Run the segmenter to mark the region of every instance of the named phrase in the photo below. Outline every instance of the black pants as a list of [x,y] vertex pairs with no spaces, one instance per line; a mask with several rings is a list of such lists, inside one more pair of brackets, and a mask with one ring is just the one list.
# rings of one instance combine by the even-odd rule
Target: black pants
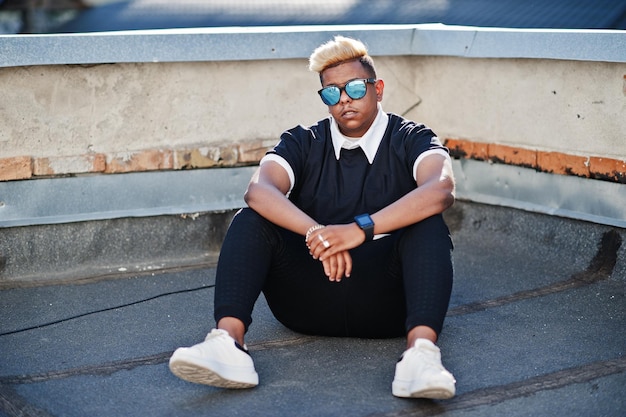
[[251,209],[245,208],[236,214],[230,226],[221,250],[216,276],[215,311],[215,322],[226,316],[241,319],[248,330],[254,305],[262,290],[275,317],[288,328],[306,334],[373,338],[400,337],[417,325],[427,325],[440,334],[447,310],[452,286],[452,244],[447,227],[441,215],[434,216],[380,239],[365,243],[352,250],[353,270],[351,276],[338,282],[330,282],[324,273],[321,261],[311,258],[303,237],[279,227],[268,221]]

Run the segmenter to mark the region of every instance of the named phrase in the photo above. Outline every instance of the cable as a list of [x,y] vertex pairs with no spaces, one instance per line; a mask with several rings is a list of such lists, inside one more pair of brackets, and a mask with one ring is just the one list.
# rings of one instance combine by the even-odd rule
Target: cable
[[212,288],[216,285],[203,286],[195,288],[176,291],[161,294],[145,299],[129,303],[94,311],[89,312],[66,318],[30,327],[25,328],[2,333],[0,333],[0,337],[15,334],[46,327],[95,314],[135,305],[154,300],[162,297],[208,289]]

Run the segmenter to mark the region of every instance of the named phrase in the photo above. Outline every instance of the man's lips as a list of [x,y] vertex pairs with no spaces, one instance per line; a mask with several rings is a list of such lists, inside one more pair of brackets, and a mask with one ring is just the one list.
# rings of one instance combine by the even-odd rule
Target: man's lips
[[342,117],[345,118],[351,118],[357,115],[358,112],[356,110],[352,109],[345,109],[341,114]]

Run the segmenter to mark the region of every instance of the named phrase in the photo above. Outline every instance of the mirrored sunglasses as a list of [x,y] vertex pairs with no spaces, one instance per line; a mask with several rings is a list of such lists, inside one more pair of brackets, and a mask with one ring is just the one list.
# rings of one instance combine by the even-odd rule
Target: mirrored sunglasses
[[332,86],[328,86],[321,89],[318,92],[322,100],[326,105],[331,106],[336,105],[340,100],[342,90],[353,100],[357,100],[362,98],[366,95],[367,89],[367,83],[375,84],[376,78],[369,78],[367,79],[355,79],[348,82],[342,87]]

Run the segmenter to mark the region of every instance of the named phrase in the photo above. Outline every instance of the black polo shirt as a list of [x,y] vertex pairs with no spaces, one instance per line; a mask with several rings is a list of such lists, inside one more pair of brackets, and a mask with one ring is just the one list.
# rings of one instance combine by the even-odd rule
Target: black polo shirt
[[293,203],[321,224],[340,224],[352,222],[355,215],[366,213],[372,214],[397,200],[417,187],[414,177],[413,167],[416,160],[424,152],[437,149],[447,151],[438,138],[429,128],[392,113],[388,113],[389,121],[382,140],[371,165],[360,147],[352,150],[342,149],[340,159],[336,160],[331,135],[331,119],[327,118],[310,127],[297,126],[283,133],[280,142],[267,154],[275,154],[283,158],[292,168],[295,179],[289,198]]

